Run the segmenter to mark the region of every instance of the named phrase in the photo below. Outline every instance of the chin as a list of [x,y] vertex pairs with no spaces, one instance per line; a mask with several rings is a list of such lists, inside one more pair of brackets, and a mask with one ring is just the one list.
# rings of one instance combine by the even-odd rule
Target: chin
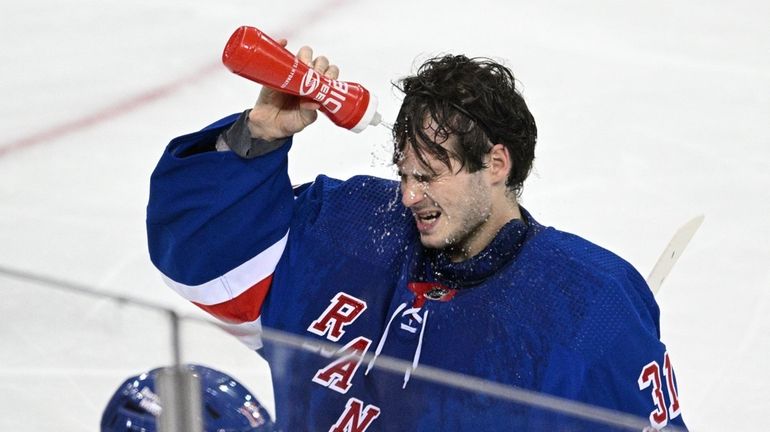
[[445,237],[439,236],[435,234],[430,235],[420,235],[420,239],[423,246],[427,248],[441,250],[446,249],[453,246],[453,242]]
[[434,249],[441,249],[447,246],[447,243],[442,239],[435,236],[428,236],[420,235],[420,239],[423,246],[427,248]]

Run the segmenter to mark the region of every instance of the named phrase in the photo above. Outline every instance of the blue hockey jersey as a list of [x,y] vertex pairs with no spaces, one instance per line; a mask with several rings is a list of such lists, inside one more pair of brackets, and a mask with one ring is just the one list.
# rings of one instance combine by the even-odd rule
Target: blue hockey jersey
[[[234,153],[213,151],[217,136],[237,118],[232,115],[196,133],[178,137],[169,144],[152,176],[147,221],[150,256],[169,286],[222,321],[248,346],[258,351],[272,367],[278,429],[288,431],[336,431],[597,430],[607,426],[574,420],[543,410],[410,377],[412,371],[429,366],[647,418],[653,427],[684,426],[670,357],[659,337],[659,309],[643,278],[623,259],[577,236],[541,225],[523,208],[524,219],[508,222],[483,252],[465,262],[453,263],[439,251],[423,248],[410,213],[400,202],[398,182],[361,175],[345,181],[320,176],[311,184],[293,189],[286,168],[291,142],[255,159],[242,159]],[[259,339],[262,326],[339,346],[336,357],[296,351]],[[362,360],[366,354],[400,358],[413,365],[402,374],[383,371]]]

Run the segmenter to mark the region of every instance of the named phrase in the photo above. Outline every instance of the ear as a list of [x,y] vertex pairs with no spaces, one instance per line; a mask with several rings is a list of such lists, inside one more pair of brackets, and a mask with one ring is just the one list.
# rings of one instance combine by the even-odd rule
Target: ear
[[494,144],[488,154],[488,172],[492,183],[502,183],[504,187],[510,171],[512,167],[512,161],[508,149],[502,144]]

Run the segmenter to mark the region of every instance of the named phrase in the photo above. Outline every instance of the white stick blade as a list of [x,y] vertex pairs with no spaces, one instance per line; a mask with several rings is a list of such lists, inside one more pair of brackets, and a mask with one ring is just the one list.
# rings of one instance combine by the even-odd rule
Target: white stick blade
[[652,292],[656,295],[662,284],[671,271],[673,267],[688,244],[701,225],[704,219],[704,215],[700,215],[691,220],[678,229],[661,255],[647,278],[647,282]]

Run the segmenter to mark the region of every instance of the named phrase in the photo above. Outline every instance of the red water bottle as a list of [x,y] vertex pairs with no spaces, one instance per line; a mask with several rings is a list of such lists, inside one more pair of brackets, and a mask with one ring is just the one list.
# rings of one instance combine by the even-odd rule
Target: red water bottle
[[223,63],[234,73],[279,91],[316,101],[321,105],[320,111],[325,114],[337,125],[355,132],[360,132],[368,126],[381,123],[381,117],[377,110],[377,99],[362,86],[356,83],[334,80],[323,76],[300,61],[295,56],[257,28],[242,26],[233,33],[225,47],[222,57]]

